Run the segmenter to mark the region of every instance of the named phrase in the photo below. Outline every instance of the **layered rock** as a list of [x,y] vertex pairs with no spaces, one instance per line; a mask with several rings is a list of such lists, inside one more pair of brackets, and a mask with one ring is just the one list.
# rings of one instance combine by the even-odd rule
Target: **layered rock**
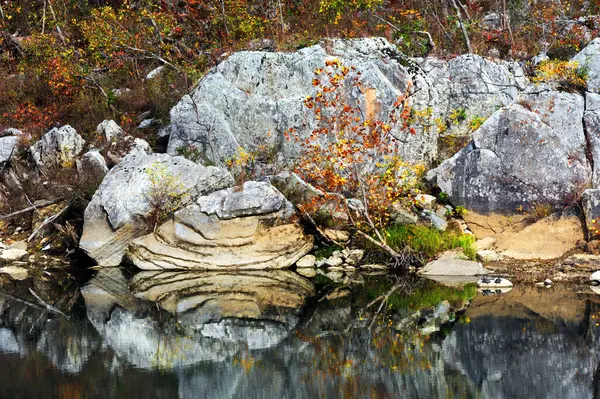
[[109,171],[85,211],[83,234],[80,241],[80,247],[101,265],[119,265],[131,240],[146,233],[148,227],[146,220],[152,210],[151,201],[152,184],[148,172],[149,168],[160,167],[166,178],[174,180],[180,195],[184,195],[192,201],[202,195],[233,185],[233,179],[230,173],[223,169],[198,165],[181,157],[174,157],[164,154],[149,155],[141,153],[134,153],[125,157],[121,163]]
[[[317,125],[317,120],[302,103],[305,98],[316,93],[312,83],[315,69],[324,67],[325,61],[335,58],[340,59],[344,65],[353,66],[360,72],[361,89],[356,88],[345,94],[348,101],[384,120],[399,96],[404,94],[410,84],[414,89],[410,100],[415,110],[431,112],[431,119],[445,119],[447,114],[456,109],[471,106],[475,107],[478,117],[486,117],[497,108],[514,100],[518,90],[527,84],[522,72],[516,64],[491,62],[475,55],[460,57],[450,62],[436,59],[409,60],[383,38],[364,38],[353,40],[332,40],[291,53],[279,53],[252,51],[235,53],[204,77],[191,95],[185,97],[172,109],[168,153],[175,154],[183,147],[195,147],[205,158],[217,163],[232,158],[241,147],[251,153],[261,148],[269,148],[284,162],[297,153],[298,147],[284,139],[284,133],[292,128],[305,138]],[[429,162],[437,156],[437,130],[432,127],[417,126],[419,133],[415,136],[402,133],[399,124],[392,123],[392,131],[401,136],[399,143],[402,153],[407,160]]]
[[134,277],[131,283],[132,293],[138,298],[157,303],[163,309],[177,316],[179,323],[185,327],[198,332],[203,336],[228,341],[245,341],[252,349],[274,346],[287,336],[290,330],[296,326],[301,309],[307,299],[315,294],[314,286],[311,282],[290,271],[278,271],[210,272],[141,272]]
[[497,111],[474,133],[472,142],[451,158],[443,162],[435,171],[438,187],[448,194],[451,202],[482,213],[495,212],[511,213],[537,203],[560,205],[576,200],[583,187],[591,183],[591,167],[586,157],[586,139],[583,128],[584,98],[579,94],[553,91],[540,87],[534,87],[521,96],[521,100]]
[[81,136],[77,133],[75,129],[68,125],[58,128],[54,128],[47,133],[37,142],[30,148],[30,152],[34,160],[38,167],[48,168],[57,167],[62,167],[72,165],[75,161],[75,157],[81,153],[85,142]]
[[277,190],[268,183],[246,182],[241,189],[226,189],[198,198],[197,202],[175,213],[174,218],[158,228],[156,232],[134,240],[130,245],[129,256],[137,267],[147,270],[177,269],[241,270],[264,269],[279,269],[289,267],[312,249],[313,241],[311,236],[305,235],[301,227],[292,221],[293,207]]

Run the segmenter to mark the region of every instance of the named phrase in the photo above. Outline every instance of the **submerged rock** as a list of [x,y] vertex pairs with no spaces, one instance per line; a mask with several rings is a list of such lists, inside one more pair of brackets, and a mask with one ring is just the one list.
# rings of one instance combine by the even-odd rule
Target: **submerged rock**
[[313,245],[312,236],[305,235],[301,227],[290,219],[293,214],[293,207],[270,183],[246,182],[241,189],[225,189],[203,197],[198,198],[197,202],[175,213],[174,219],[160,226],[157,231],[135,240],[130,245],[129,256],[137,267],[147,270],[174,269],[206,269],[217,270],[280,269],[290,267],[311,250]]
[[149,155],[138,153],[128,155],[118,166],[109,171],[85,211],[83,232],[79,246],[100,265],[113,266],[121,262],[131,240],[146,233],[148,228],[146,219],[152,210],[151,204],[152,186],[148,172],[150,168],[160,167],[164,174],[164,178],[174,180],[178,192],[192,201],[202,195],[233,185],[233,179],[230,173],[223,169],[198,165],[181,157],[174,157],[164,154]]

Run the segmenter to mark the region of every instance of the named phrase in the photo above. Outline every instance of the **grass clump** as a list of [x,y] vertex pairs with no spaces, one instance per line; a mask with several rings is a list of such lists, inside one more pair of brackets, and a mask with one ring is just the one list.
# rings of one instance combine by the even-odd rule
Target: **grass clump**
[[[411,288],[410,293],[400,290],[389,296],[387,305],[389,309],[396,310],[419,310],[436,306],[445,300],[449,302],[452,307],[456,307],[466,300],[470,300],[476,296],[477,292],[476,284],[467,284],[462,287],[451,287],[438,284],[432,281],[424,280],[417,280]],[[366,302],[370,301],[388,291],[391,283],[385,282],[368,281],[366,288]]]
[[470,259],[475,259],[476,255],[476,250],[474,246],[475,238],[471,235],[464,234],[451,231],[442,232],[430,226],[410,225],[394,225],[386,230],[388,244],[394,249],[399,250],[407,246],[413,250],[426,256],[431,258],[440,252],[456,248],[461,248],[466,256]]

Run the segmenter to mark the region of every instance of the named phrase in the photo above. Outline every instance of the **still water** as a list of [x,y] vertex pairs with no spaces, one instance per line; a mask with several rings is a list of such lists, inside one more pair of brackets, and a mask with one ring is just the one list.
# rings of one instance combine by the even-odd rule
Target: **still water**
[[[337,289],[321,281],[311,281],[287,271],[232,274],[221,273],[143,273],[127,278],[119,269],[102,270],[83,284],[64,316],[40,306],[20,287],[3,287],[0,302],[0,398],[460,398],[599,398],[600,374],[598,326],[600,314],[600,299],[589,287],[517,288],[502,295],[479,295],[471,285],[461,289],[442,287],[433,282],[371,279],[350,289]],[[390,293],[390,287],[398,287],[382,306],[379,295]],[[53,302],[63,305],[69,301],[61,298]],[[472,302],[464,309],[469,296]]]

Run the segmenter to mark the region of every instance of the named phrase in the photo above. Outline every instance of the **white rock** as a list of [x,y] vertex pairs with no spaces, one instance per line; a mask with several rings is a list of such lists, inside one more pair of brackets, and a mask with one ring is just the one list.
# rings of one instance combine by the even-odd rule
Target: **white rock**
[[343,262],[343,260],[341,258],[337,257],[329,257],[325,262],[326,265],[334,267],[341,265]]
[[14,280],[24,280],[28,278],[29,277],[28,270],[21,267],[13,266],[7,266],[3,267],[0,267],[0,273],[7,274],[11,276]]
[[600,271],[593,272],[590,278],[591,281],[600,283]]
[[298,274],[307,278],[311,278],[315,277],[317,273],[315,268],[307,267],[309,268],[297,268],[296,271]]
[[485,277],[477,280],[477,288],[504,288],[513,287],[513,283],[504,278],[496,277]]
[[10,249],[3,250],[0,254],[0,262],[10,263],[13,262],[21,260],[27,257],[29,253],[25,250],[16,248],[8,248]]
[[478,250],[476,255],[478,260],[482,261],[483,262],[492,262],[496,261],[500,259],[500,257],[495,251],[491,250]]
[[124,136],[125,132],[114,120],[105,120],[99,124],[96,129],[97,134],[101,135],[109,142],[113,140]]
[[311,255],[310,254],[303,257],[296,262],[297,269],[298,268],[314,268],[316,263],[316,257],[313,255]]

